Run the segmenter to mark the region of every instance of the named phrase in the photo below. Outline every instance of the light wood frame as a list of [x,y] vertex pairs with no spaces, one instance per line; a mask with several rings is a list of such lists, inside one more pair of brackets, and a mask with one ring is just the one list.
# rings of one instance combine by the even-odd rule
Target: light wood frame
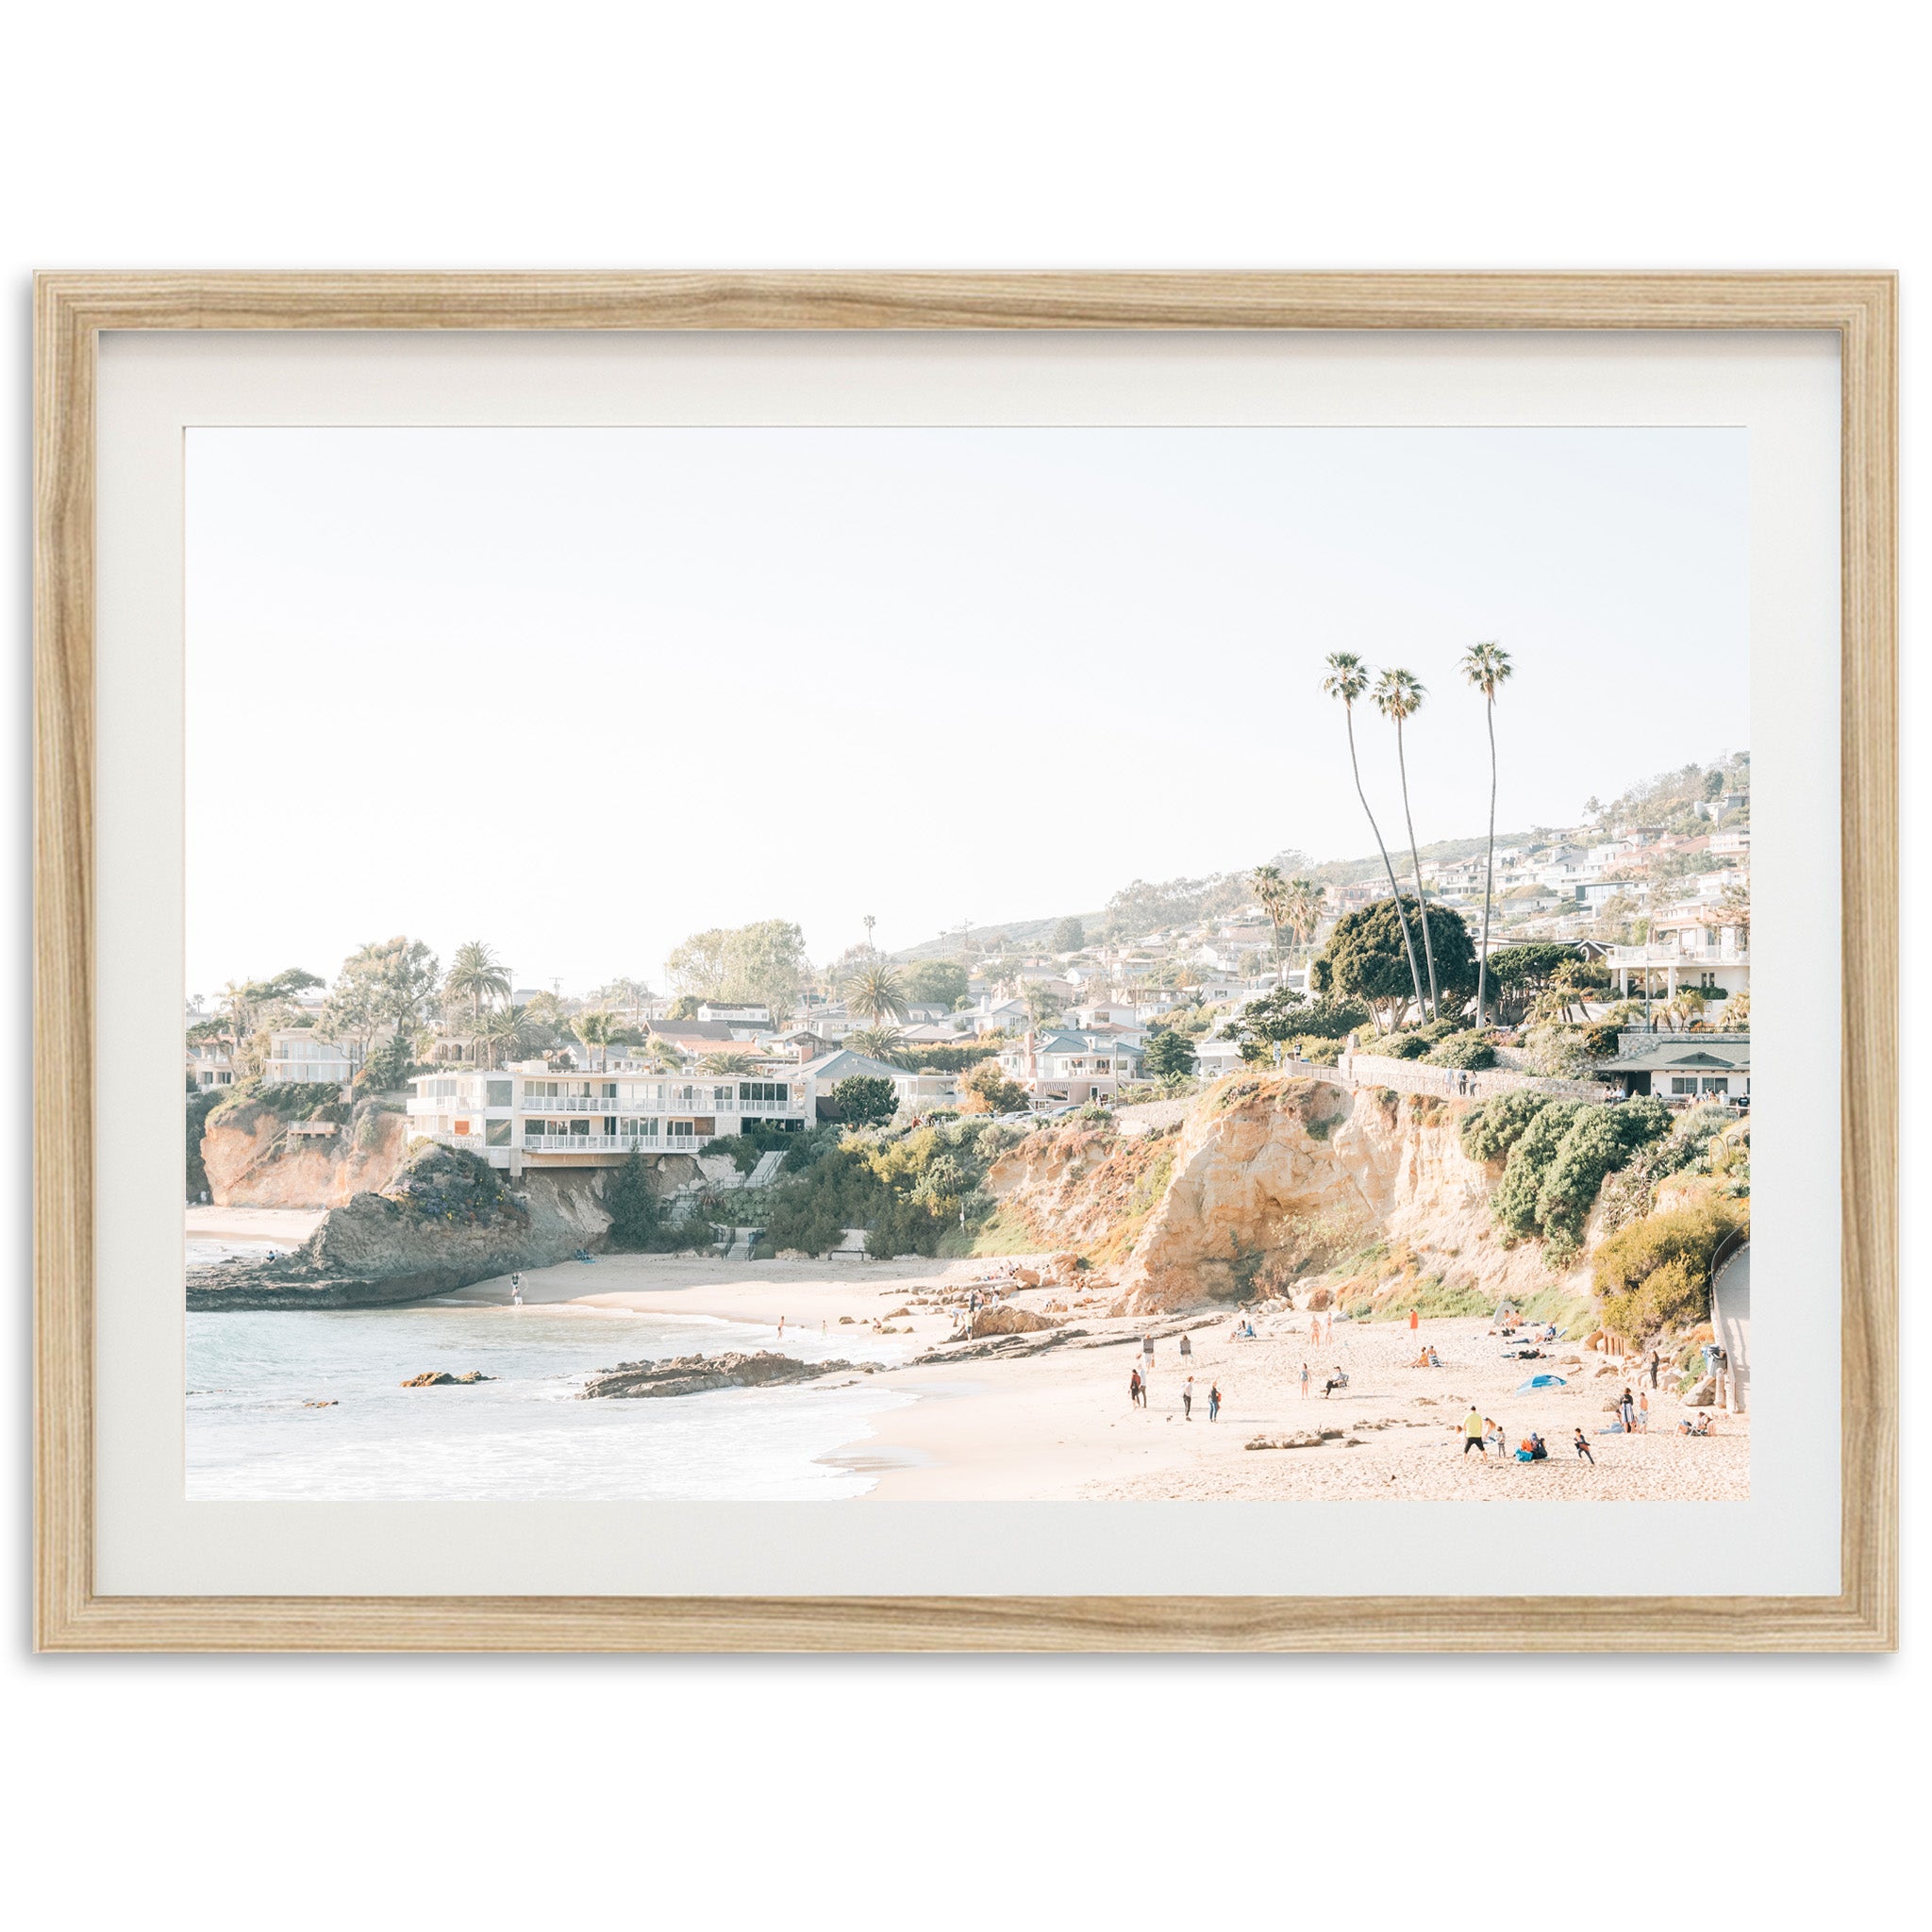
[[[1896,279],[1890,275],[668,275],[52,274],[36,281],[35,1466],[37,1641],[42,1650],[552,1650],[594,1651],[889,1650],[1867,1651],[1895,1648],[1897,1623],[1897,1363]],[[1842,374],[1842,1566],[1837,1597],[359,1598],[101,1596],[93,1591],[93,1158],[88,1110],[67,1103],[92,1089],[94,375],[102,330],[536,330],[1016,329],[1807,330],[1839,335]]]

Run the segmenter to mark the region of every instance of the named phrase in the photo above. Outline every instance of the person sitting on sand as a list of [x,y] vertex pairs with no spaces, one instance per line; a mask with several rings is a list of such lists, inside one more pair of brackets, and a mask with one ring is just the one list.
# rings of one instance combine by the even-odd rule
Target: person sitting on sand
[[1473,1406],[1463,1423],[1464,1447],[1464,1456],[1473,1448],[1487,1460],[1487,1449],[1484,1438],[1485,1430],[1484,1420],[1479,1411]]
[[1324,1396],[1325,1400],[1336,1390],[1348,1387],[1348,1376],[1338,1363],[1335,1367],[1333,1376],[1325,1381],[1324,1387]]
[[1706,1437],[1711,1434],[1711,1419],[1708,1412],[1701,1412],[1693,1421],[1688,1419],[1680,1422],[1679,1430],[1681,1434],[1697,1437]]
[[1533,1430],[1530,1435],[1530,1442],[1532,1449],[1532,1460],[1547,1459],[1548,1452],[1544,1441],[1540,1433]]
[[1594,1466],[1594,1458],[1587,1437],[1579,1425],[1574,1429],[1574,1442],[1575,1454],[1579,1459],[1583,1459]]

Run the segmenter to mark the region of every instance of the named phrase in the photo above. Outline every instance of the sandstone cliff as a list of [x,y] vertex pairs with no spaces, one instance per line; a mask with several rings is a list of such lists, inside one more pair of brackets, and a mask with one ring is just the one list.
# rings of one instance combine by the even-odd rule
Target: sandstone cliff
[[255,1208],[329,1208],[346,1206],[359,1193],[383,1191],[394,1183],[408,1158],[406,1116],[362,1104],[329,1135],[312,1135],[291,1130],[291,1124],[258,1100],[219,1108],[203,1132],[201,1149],[213,1205]]
[[1341,1087],[1316,1079],[1236,1077],[1202,1097],[1175,1136],[1126,1142],[1093,1128],[1037,1134],[1007,1156],[988,1176],[987,1189],[1049,1243],[1076,1245],[1102,1262],[1124,1255],[1117,1287],[1123,1309],[1138,1313],[1288,1290],[1299,1299],[1322,1281],[1327,1301],[1431,1304],[1439,1313],[1587,1283],[1587,1267],[1555,1276],[1535,1244],[1504,1247],[1488,1205],[1499,1171],[1469,1159],[1457,1136],[1463,1104]]

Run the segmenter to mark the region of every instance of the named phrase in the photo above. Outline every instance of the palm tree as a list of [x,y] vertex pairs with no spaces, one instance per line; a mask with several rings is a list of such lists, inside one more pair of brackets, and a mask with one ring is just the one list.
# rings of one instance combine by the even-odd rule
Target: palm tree
[[1387,874],[1407,957],[1418,1012],[1424,1011],[1421,976],[1414,946],[1392,866],[1362,787],[1353,732],[1352,707],[1369,689],[1369,671],[1357,654],[1338,651],[1325,659],[1330,674],[1323,682],[1323,692],[1343,703],[1352,769],[1359,801],[1371,825]]
[[846,1036],[842,1043],[847,1049],[882,1061],[897,1063],[904,1047],[903,1036],[896,1027],[873,1027],[854,1031]]
[[908,1004],[902,983],[890,965],[876,961],[861,968],[846,979],[843,990],[847,1006],[876,1026],[891,1022],[903,1021],[908,1011]]
[[705,1056],[700,1063],[703,1070],[708,1073],[720,1074],[740,1074],[758,1072],[762,1063],[756,1056],[741,1051],[721,1050]]
[[1495,809],[1497,791],[1497,763],[1493,721],[1494,704],[1498,687],[1511,675],[1513,668],[1507,652],[1494,640],[1472,644],[1463,658],[1461,667],[1468,681],[1485,696],[1491,763],[1491,773],[1484,909],[1474,1024],[1479,1030],[1485,1024],[1487,959],[1490,947],[1493,869]]
[[509,1057],[535,1044],[536,1029],[531,1025],[525,1004],[493,1008],[476,1021],[475,1037],[487,1053],[487,1065],[491,1071],[497,1067],[499,1055]]
[[601,1009],[575,1015],[571,1021],[571,1029],[586,1048],[592,1071],[597,1070],[601,1057],[610,1042],[616,1024],[613,1015]]
[[1290,928],[1305,954],[1318,929],[1324,906],[1323,890],[1307,877],[1297,877],[1288,882],[1282,896],[1281,914],[1283,923]]
[[1403,723],[1422,707],[1426,689],[1407,670],[1386,669],[1379,675],[1372,696],[1379,710],[1395,724],[1405,819],[1410,841],[1415,888],[1429,983],[1431,1017],[1440,1018],[1440,1003],[1427,913],[1407,785]]
[[510,990],[508,973],[485,941],[468,941],[458,947],[443,987],[446,993],[459,999],[468,998],[473,1024],[480,1020],[482,1005],[508,999]]
[[1279,866],[1270,863],[1255,867],[1251,874],[1256,898],[1270,920],[1277,968],[1280,963],[1280,936],[1284,919],[1283,901],[1288,889]]

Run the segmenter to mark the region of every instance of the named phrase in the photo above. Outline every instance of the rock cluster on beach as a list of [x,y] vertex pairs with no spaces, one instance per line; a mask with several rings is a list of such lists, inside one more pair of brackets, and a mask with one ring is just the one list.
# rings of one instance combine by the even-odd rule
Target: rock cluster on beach
[[347,1206],[331,1208],[302,1246],[271,1259],[235,1258],[187,1272],[187,1307],[195,1310],[360,1307],[421,1300],[520,1269],[535,1269],[565,1259],[579,1247],[600,1245],[609,1218],[600,1205],[598,1170],[571,1170],[527,1176],[514,1192],[503,1175],[471,1154],[434,1145],[419,1151],[385,1193],[358,1193]]
[[770,1352],[731,1352],[713,1357],[696,1356],[624,1364],[593,1374],[580,1392],[581,1399],[679,1396],[733,1388],[782,1386],[814,1379],[836,1373],[856,1373],[869,1367],[843,1359],[808,1362]]
[[479,1371],[472,1371],[458,1375],[440,1371],[429,1371],[405,1380],[400,1386],[406,1388],[472,1384],[497,1379]]

